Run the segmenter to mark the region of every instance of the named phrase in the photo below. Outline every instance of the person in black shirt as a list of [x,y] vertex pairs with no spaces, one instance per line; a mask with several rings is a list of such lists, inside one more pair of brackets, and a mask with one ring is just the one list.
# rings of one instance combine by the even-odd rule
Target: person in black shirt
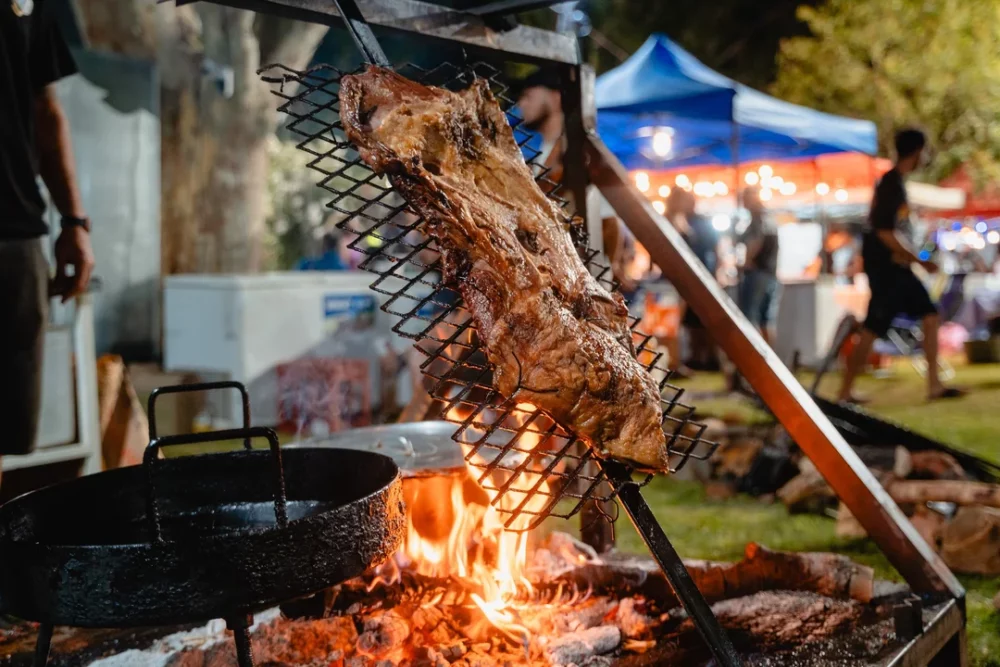
[[746,188],[743,194],[743,204],[750,214],[750,222],[740,239],[746,247],[746,256],[742,278],[738,290],[738,301],[741,310],[754,326],[758,328],[767,343],[773,347],[775,338],[774,328],[779,304],[781,287],[776,274],[779,247],[777,227],[767,214],[756,187]]
[[[719,236],[708,217],[697,212],[695,196],[690,192],[676,186],[669,194],[666,204],[666,218],[682,235],[694,253],[713,277],[718,269],[718,252]],[[703,323],[694,311],[685,304],[681,321],[682,326],[686,329],[691,361],[687,365],[681,364],[678,356],[676,363],[671,358],[672,370],[680,377],[690,376],[692,368],[709,369],[718,363],[714,342],[707,332]]]
[[934,262],[920,259],[912,249],[911,228],[904,178],[920,166],[926,141],[924,134],[918,130],[908,129],[898,133],[895,138],[897,160],[894,168],[885,174],[876,187],[862,246],[864,270],[868,277],[871,296],[859,342],[848,361],[839,396],[840,401],[859,402],[852,392],[853,383],[868,356],[875,340],[886,335],[894,318],[903,315],[921,319],[924,337],[923,346],[927,361],[928,399],[960,397],[964,392],[943,385],[939,377],[937,360],[940,317],[924,285],[911,269],[912,264],[920,264],[930,273],[938,272],[938,267]]
[[[5,389],[0,405],[0,422],[5,430],[0,443],[0,455],[29,453],[35,442],[40,404],[42,353],[50,293],[62,295],[64,302],[85,290],[93,265],[87,220],[75,179],[68,123],[57,100],[53,83],[77,70],[68,48],[58,31],[51,0],[0,0],[0,310],[4,323],[0,330],[0,373]],[[45,206],[36,178],[43,178],[53,203],[62,215],[62,230],[54,245],[56,276],[51,282],[42,242],[48,231],[43,218]]]

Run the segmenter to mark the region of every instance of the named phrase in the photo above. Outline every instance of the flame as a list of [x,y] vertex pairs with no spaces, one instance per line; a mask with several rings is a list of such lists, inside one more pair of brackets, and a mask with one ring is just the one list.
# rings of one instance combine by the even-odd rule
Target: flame
[[[457,578],[468,592],[468,599],[478,607],[493,626],[527,646],[532,634],[519,616],[528,605],[539,606],[532,600],[535,590],[527,575],[528,553],[528,533],[524,531],[549,500],[548,485],[542,475],[522,468],[502,496],[497,489],[510,479],[496,479],[478,486],[481,471],[469,465],[469,476],[485,494],[488,504],[470,502],[466,495],[464,480],[452,483],[447,508],[451,523],[446,537],[429,537],[420,531],[414,519],[428,512],[440,511],[441,497],[417,497],[408,525],[403,547],[397,555],[394,573],[380,572],[382,581],[391,581],[400,576],[398,566],[403,565],[424,576]],[[523,431],[518,442],[520,461],[542,443],[542,435],[529,428]],[[524,425],[535,410],[534,406],[520,403],[510,418],[519,426]],[[454,406],[448,413],[448,420],[461,422],[467,413]],[[432,487],[416,493],[442,494]],[[508,476],[515,473],[501,471],[493,474]],[[511,520],[511,513],[520,507],[520,513]],[[462,445],[468,455],[472,445]],[[510,531],[504,526],[510,520]]]

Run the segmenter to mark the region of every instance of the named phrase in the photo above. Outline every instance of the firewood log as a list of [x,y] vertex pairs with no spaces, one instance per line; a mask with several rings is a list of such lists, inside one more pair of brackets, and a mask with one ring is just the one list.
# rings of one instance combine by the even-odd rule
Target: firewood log
[[930,501],[951,502],[961,506],[978,505],[1000,508],[1000,485],[968,481],[933,480],[929,481],[899,480],[885,480],[884,485],[891,497],[898,503],[922,504]]
[[944,527],[941,533],[941,546],[940,551],[942,558],[949,567],[956,572],[994,576],[1000,574],[1000,511],[992,508],[980,507],[962,507]]
[[[710,603],[769,590],[785,590],[811,592],[829,597],[869,602],[873,596],[874,574],[872,568],[857,564],[842,555],[827,553],[796,553],[776,552],[753,543],[747,545],[744,560],[736,563],[724,563],[689,560],[685,564],[695,584]],[[661,570],[649,561],[630,559],[587,564],[566,575],[581,589],[591,586],[596,592],[637,592],[668,606],[680,604]]]

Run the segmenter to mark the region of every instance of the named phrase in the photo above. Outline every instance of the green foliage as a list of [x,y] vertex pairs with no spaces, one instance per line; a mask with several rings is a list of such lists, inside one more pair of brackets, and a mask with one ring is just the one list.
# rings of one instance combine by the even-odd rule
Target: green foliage
[[266,219],[272,269],[285,270],[292,268],[298,260],[317,251],[319,246],[317,239],[323,229],[328,212],[324,205],[330,194],[315,184],[317,178],[307,164],[310,156],[296,147],[295,143],[273,136],[268,139],[267,149],[270,157],[270,167],[268,175],[268,186],[270,206]]
[[829,0],[819,7],[799,7],[798,15],[810,28],[812,35],[783,40],[778,56],[778,76],[772,91],[782,98],[834,113],[872,119],[877,123],[883,152],[890,155],[892,136],[902,125],[915,124],[927,131],[936,151],[925,175],[935,180],[947,176],[964,163],[979,184],[1000,178],[1000,4],[992,0],[887,0],[879,2],[858,2],[854,0]]

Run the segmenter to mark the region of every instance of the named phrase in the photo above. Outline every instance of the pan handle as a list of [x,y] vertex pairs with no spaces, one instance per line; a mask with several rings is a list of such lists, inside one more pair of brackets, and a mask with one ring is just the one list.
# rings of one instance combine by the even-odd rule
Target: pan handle
[[[236,389],[241,393],[242,405],[243,429],[250,429],[250,408],[248,391],[242,383],[236,381],[228,380],[224,381],[184,384],[154,388],[149,396],[147,409],[148,417],[149,437],[151,441],[157,440],[157,432],[155,406],[156,400],[161,394],[186,393],[231,388]],[[250,438],[244,438],[244,449],[251,450]]]
[[155,490],[154,471],[159,450],[164,447],[178,445],[197,444],[227,440],[242,439],[248,442],[253,438],[262,437],[267,439],[274,461],[274,506],[276,521],[279,528],[284,528],[288,525],[286,492],[280,445],[276,434],[272,429],[264,427],[253,427],[249,428],[224,430],[202,433],[184,434],[164,436],[152,440],[144,451],[143,464],[147,479],[147,516],[154,542],[163,542],[157,497]]

